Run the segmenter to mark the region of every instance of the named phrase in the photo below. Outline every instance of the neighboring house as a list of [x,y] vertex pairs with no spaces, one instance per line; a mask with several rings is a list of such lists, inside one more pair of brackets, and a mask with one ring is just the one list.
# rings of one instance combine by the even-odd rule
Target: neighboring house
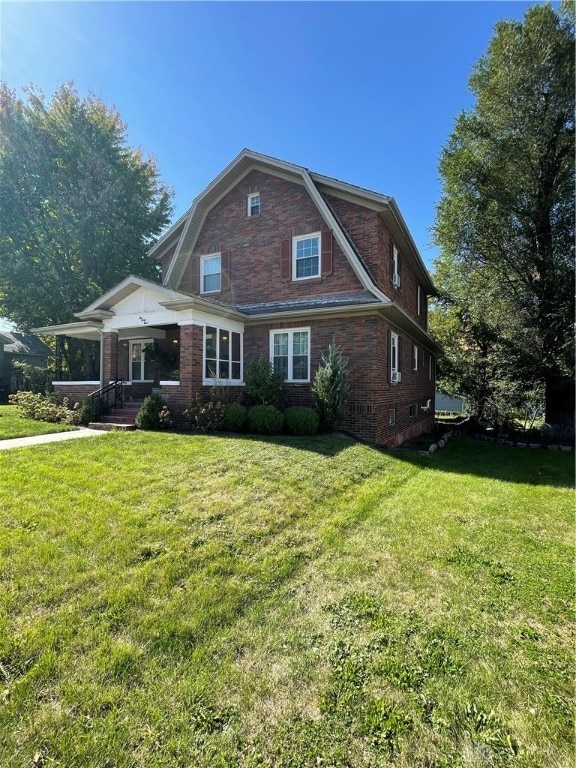
[[465,401],[464,397],[455,395],[449,395],[436,391],[435,396],[435,411],[438,412],[463,413],[465,409]]
[[13,366],[13,362],[22,362],[34,366],[46,368],[48,357],[52,352],[40,339],[33,335],[27,335],[12,331],[0,331],[0,392],[7,393],[16,392],[20,385],[20,377],[18,372]]
[[[101,340],[101,382],[55,382],[56,391],[77,401],[102,384],[124,378],[135,400],[157,387],[171,406],[184,409],[199,392],[207,397],[214,384],[224,385],[241,396],[245,364],[256,358],[266,356],[286,378],[286,404],[312,404],[311,385],[324,353],[333,339],[348,361],[350,389],[344,430],[375,444],[395,445],[432,427],[434,415],[436,345],[427,332],[427,298],[435,289],[394,199],[309,171],[304,168],[245,149],[194,201],[189,211],[151,248],[150,255],[162,266],[162,286],[131,275],[78,314],[78,323],[35,329],[41,333]],[[162,365],[146,356],[145,346],[154,342],[164,352]],[[179,369],[179,381],[172,381],[170,368]]]

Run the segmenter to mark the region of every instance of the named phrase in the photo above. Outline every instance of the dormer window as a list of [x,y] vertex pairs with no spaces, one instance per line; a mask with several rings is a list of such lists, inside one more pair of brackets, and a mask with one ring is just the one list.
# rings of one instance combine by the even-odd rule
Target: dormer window
[[247,210],[248,217],[257,216],[260,214],[260,193],[256,192],[248,195]]

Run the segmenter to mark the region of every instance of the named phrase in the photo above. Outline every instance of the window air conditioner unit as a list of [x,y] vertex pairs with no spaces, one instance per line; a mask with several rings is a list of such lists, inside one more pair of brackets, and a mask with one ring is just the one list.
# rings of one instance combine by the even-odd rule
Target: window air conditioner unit
[[393,275],[393,279],[392,282],[394,287],[399,288],[401,283],[400,276],[400,275],[396,273]]
[[396,372],[392,372],[391,379],[392,383],[397,383],[401,382],[401,372],[399,371],[394,371]]

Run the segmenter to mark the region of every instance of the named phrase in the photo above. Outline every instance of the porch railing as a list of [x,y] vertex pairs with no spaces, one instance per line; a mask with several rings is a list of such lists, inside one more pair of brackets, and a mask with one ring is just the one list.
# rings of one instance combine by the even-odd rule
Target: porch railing
[[123,389],[124,381],[121,379],[113,382],[102,388],[101,388],[90,394],[91,416],[91,421],[94,422],[100,421],[101,416],[107,414],[112,407],[123,407],[123,402],[124,394]]

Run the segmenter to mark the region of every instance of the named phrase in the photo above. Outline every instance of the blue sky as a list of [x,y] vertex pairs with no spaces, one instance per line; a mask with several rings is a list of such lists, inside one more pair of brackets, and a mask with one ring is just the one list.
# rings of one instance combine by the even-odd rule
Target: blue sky
[[0,78],[16,89],[34,82],[48,97],[60,83],[72,80],[82,95],[91,92],[117,108],[127,124],[129,143],[156,157],[162,178],[175,189],[174,221],[188,208],[193,198],[245,147],[396,197],[425,262],[431,267],[436,252],[430,245],[430,231],[441,191],[437,168],[439,155],[461,110],[473,106],[467,83],[473,65],[486,50],[498,19],[522,19],[531,2],[487,2],[149,2],[0,2]]

